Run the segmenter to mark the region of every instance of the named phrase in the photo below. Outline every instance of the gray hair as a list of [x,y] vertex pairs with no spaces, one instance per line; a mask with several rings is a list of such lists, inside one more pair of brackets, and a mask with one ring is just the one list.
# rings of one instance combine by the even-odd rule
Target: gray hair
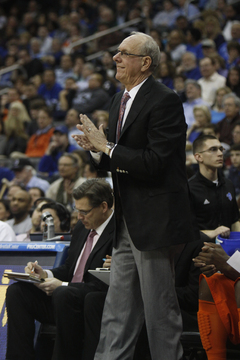
[[239,97],[235,95],[236,94],[232,92],[230,93],[229,93],[225,95],[224,96],[222,100],[222,104],[224,104],[224,101],[229,98],[233,98],[234,100],[235,105],[239,108],[240,108],[240,99]]
[[152,60],[151,67],[150,65],[149,69],[152,73],[156,69],[160,62],[160,50],[158,45],[154,39],[150,36],[146,34],[141,32],[137,32],[133,31],[132,33],[131,31],[131,35],[140,36],[142,37],[144,41],[143,42],[140,49],[141,53],[147,56],[151,56],[150,57]]

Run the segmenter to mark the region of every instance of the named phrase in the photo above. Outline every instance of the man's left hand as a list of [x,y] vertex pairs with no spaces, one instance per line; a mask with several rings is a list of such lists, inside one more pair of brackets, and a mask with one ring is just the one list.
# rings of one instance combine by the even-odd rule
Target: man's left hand
[[62,281],[59,280],[55,278],[46,278],[44,282],[40,284],[36,284],[37,287],[43,291],[49,296],[51,296],[53,292],[57,287],[62,286]]

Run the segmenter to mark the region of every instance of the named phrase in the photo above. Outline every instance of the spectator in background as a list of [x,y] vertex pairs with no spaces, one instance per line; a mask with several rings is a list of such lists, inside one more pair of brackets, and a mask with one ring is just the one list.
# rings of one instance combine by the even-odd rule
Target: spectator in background
[[[56,39],[58,40],[60,44],[64,43],[66,40],[68,36],[69,32],[68,28],[69,26],[69,16],[65,14],[61,16],[58,18],[58,22],[59,26],[57,30],[55,30],[53,36],[54,36],[53,40]],[[53,47],[53,43],[52,41],[52,45]]]
[[65,125],[67,126],[68,130],[68,138],[69,144],[73,145],[74,146],[76,145],[76,141],[72,138],[72,135],[77,134],[75,133],[82,134],[82,132],[78,129],[76,127],[77,124],[79,124],[79,114],[77,110],[72,108],[73,109],[69,109],[66,115],[65,120]]
[[240,145],[239,143],[231,146],[230,151],[231,166],[229,170],[228,179],[232,181],[233,184],[235,189],[236,197],[238,198],[240,194]]
[[206,57],[200,60],[200,69],[202,76],[198,81],[198,82],[201,86],[202,92],[202,99],[211,105],[209,106],[213,105],[215,98],[216,94],[216,90],[221,87],[224,87],[226,83],[226,78],[220,75],[216,72],[215,63],[214,59],[213,59],[209,57]]
[[183,108],[186,121],[189,129],[192,126],[195,121],[193,110],[196,105],[208,105],[208,103],[202,99],[201,94],[201,87],[197,81],[195,80],[188,79],[185,83],[185,92],[187,100],[183,103]]
[[222,45],[218,51],[221,57],[226,61],[228,60],[228,56],[229,56],[227,49],[228,41],[235,41],[239,43],[240,43],[240,22],[236,22],[231,25],[231,39],[230,39],[224,43]]
[[228,57],[227,62],[226,60],[226,65],[227,69],[230,69],[235,66],[240,66],[240,45],[238,42],[234,41],[229,41],[227,45]]
[[173,89],[175,93],[179,96],[182,102],[184,102],[186,101],[185,86],[186,77],[182,74],[181,73],[179,74],[174,76],[173,83],[174,89]]
[[228,74],[228,70],[226,68],[226,64],[223,58],[217,53],[216,53],[209,56],[210,58],[214,59],[215,63],[215,68],[218,74],[219,74],[225,77],[226,78]]
[[53,125],[53,121],[50,109],[46,107],[39,110],[39,111],[37,119],[38,129],[35,134],[33,134],[30,138],[28,142],[27,147],[25,154],[30,157],[42,157],[45,153],[46,150],[48,146],[52,135],[54,131]]
[[54,110],[59,101],[59,95],[62,89],[61,85],[56,82],[56,78],[54,70],[48,69],[47,68],[44,72],[43,77],[43,82],[40,86],[38,90],[38,94],[44,98],[46,102],[47,106]]
[[219,138],[220,142],[230,145],[231,145],[233,140],[232,136],[232,132],[235,124],[239,121],[240,121],[240,113],[239,115],[240,107],[240,98],[239,98],[233,93],[229,93],[223,97],[223,105],[224,111],[226,115],[224,119],[217,123],[217,131],[219,135]]
[[11,218],[10,204],[8,200],[6,199],[0,199],[0,221],[3,221],[4,222]]
[[222,100],[225,95],[231,92],[231,89],[227,87],[222,87],[216,90],[216,97],[214,103],[211,108],[211,114],[212,118],[211,122],[214,124],[222,120],[225,116],[226,115],[224,111],[223,104]]
[[177,72],[178,74],[181,73],[188,79],[199,80],[201,77],[201,73],[199,68],[197,64],[197,59],[194,53],[192,52],[187,51],[182,55],[180,64],[177,68]]
[[31,101],[29,107],[29,111],[31,119],[31,121],[28,125],[27,132],[29,136],[30,137],[37,132],[38,128],[37,120],[39,112],[41,109],[46,107],[46,105],[44,99],[36,99]]
[[220,22],[217,16],[211,15],[209,15],[204,18],[205,30],[205,37],[214,41],[215,45],[215,48],[218,50],[220,47],[225,41],[225,39],[223,35],[222,34],[220,23]]
[[31,206],[32,208],[36,200],[45,196],[45,193],[41,188],[37,187],[31,187],[28,191],[28,193],[30,194],[32,201]]
[[158,12],[154,17],[152,21],[154,28],[161,29],[168,28],[173,26],[178,15],[179,15],[178,10],[173,1],[171,0],[165,0],[163,3],[163,10]]
[[13,165],[12,170],[14,172],[15,176],[11,182],[13,184],[24,186],[25,189],[28,190],[33,187],[37,187],[41,188],[43,192],[46,192],[49,187],[49,185],[48,181],[42,179],[36,176],[36,171],[33,166],[30,160],[26,158],[22,158],[15,160],[15,161]]
[[39,95],[38,94],[36,85],[32,82],[27,82],[24,87],[24,96],[23,103],[25,106],[27,110],[31,117],[30,110],[30,109],[32,102],[35,102],[35,100],[40,100],[42,104],[45,104],[45,102],[43,98]]
[[193,27],[189,29],[188,30],[186,36],[186,46],[187,46],[186,50],[189,52],[190,52],[194,53],[197,59],[198,60],[202,58],[203,58],[202,46],[201,42],[202,36],[202,34],[200,30],[194,27]]
[[172,62],[167,61],[165,62],[160,62],[160,63],[156,72],[156,76],[157,80],[161,82],[165,85],[171,89],[173,89],[173,79],[175,75],[175,68]]
[[51,49],[52,42],[52,38],[49,35],[48,28],[45,26],[39,26],[38,31],[38,36],[41,42],[40,47],[40,52],[43,54],[41,55],[46,55]]
[[82,184],[86,180],[79,176],[79,168],[78,159],[74,155],[65,153],[63,156],[61,156],[58,162],[58,169],[60,178],[52,183],[46,193],[46,196],[56,201],[61,203],[67,207],[72,210],[73,202],[72,192],[74,188]]
[[69,78],[73,77],[74,75],[72,68],[73,66],[72,59],[70,55],[62,55],[60,62],[60,68],[55,69],[56,81],[62,88],[64,88],[66,79]]
[[236,94],[236,96],[240,97],[240,68],[238,67],[234,67],[230,69],[229,70],[227,78],[226,85],[230,88],[232,92]]
[[2,95],[1,100],[1,114],[3,121],[5,121],[7,116],[9,107],[12,102],[19,101],[21,102],[20,94],[18,90],[14,87],[9,89],[8,88],[7,94]]
[[106,91],[102,88],[103,82],[103,76],[97,73],[95,73],[90,76],[88,83],[89,85],[87,89],[78,92],[74,98],[72,103],[72,107],[80,113],[88,114],[90,117],[94,110],[101,109],[106,109],[110,98]]
[[213,55],[217,54],[215,42],[211,39],[203,39],[201,43],[202,45],[203,58],[204,57],[209,57]]
[[211,114],[208,107],[205,105],[198,105],[194,106],[193,111],[195,121],[187,131],[187,141],[191,142],[191,143],[200,136],[204,127],[210,124],[211,120]]
[[24,153],[26,149],[28,139],[28,135],[26,130],[31,120],[25,107],[20,101],[15,101],[10,103],[8,114],[4,123],[4,131],[7,137],[7,139],[3,153],[4,155],[9,156],[15,151],[19,152]]
[[194,5],[190,3],[186,0],[177,0],[178,7],[178,11],[179,15],[185,15],[189,22],[192,22],[200,17],[200,12],[198,8]]
[[165,48],[165,51],[168,51],[170,54],[173,61],[177,64],[179,64],[181,60],[182,55],[186,52],[186,45],[183,43],[185,43],[184,34],[179,30],[172,30],[169,35],[168,38],[167,44]]
[[32,37],[30,41],[30,47],[29,51],[31,59],[41,59],[43,55],[43,54],[40,49],[41,47],[41,40],[36,37]]
[[62,50],[62,45],[61,41],[57,38],[53,38],[52,40],[52,44],[51,48],[46,55],[42,56],[41,59],[45,68],[50,68],[55,67],[60,65],[60,62],[61,58],[64,54]]
[[77,85],[76,86],[76,81],[74,77],[70,77],[65,80],[65,84],[63,89],[59,94],[59,106],[60,110],[65,111],[69,110],[71,108],[72,102],[73,99],[76,93]]
[[43,64],[41,60],[38,58],[34,58],[32,59],[28,50],[29,49],[23,49],[18,52],[18,64],[22,66],[25,70],[27,74],[27,78],[29,79],[37,74],[42,74],[44,70]]
[[236,122],[233,128],[232,135],[233,140],[233,144],[240,144],[240,122]]
[[86,90],[84,89],[88,88],[89,84],[88,85],[89,78],[94,72],[95,69],[93,64],[91,63],[86,63],[82,66],[82,70],[81,75],[78,81],[77,82],[77,86],[78,90]]
[[59,173],[58,172],[58,161],[61,156],[65,153],[71,153],[72,151],[77,149],[77,146],[72,145],[69,143],[68,132],[68,127],[62,125],[55,128],[49,144],[47,149],[44,155],[40,160],[38,167],[40,173],[47,178]]
[[28,192],[24,190],[18,190],[13,196],[10,202],[10,207],[13,218],[5,222],[10,225],[15,233],[16,235],[21,234],[27,232],[31,229],[32,224],[31,223],[31,219],[29,213],[31,206],[31,197],[29,193],[28,195]]

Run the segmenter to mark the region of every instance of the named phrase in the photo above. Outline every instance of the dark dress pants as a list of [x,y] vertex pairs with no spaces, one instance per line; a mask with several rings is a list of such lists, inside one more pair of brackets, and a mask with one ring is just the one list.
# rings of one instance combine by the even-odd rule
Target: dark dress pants
[[6,358],[10,360],[35,360],[34,343],[35,319],[42,323],[56,324],[56,337],[53,354],[53,360],[80,360],[82,354],[83,330],[83,313],[84,299],[87,293],[94,290],[84,282],[79,288],[68,286],[60,286],[54,291],[52,296],[48,296],[34,285],[20,282],[17,282],[8,287],[6,297],[6,302],[8,317],[8,334]]

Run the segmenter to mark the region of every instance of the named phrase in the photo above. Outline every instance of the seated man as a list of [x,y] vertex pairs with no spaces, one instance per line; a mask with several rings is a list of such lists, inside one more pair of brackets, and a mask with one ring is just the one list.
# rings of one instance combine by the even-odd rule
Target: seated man
[[63,265],[51,270],[45,270],[35,262],[29,262],[25,269],[25,273],[32,273],[46,280],[42,284],[34,286],[28,283],[16,282],[8,287],[6,297],[6,303],[8,318],[8,333],[6,358],[10,360],[16,359],[21,360],[34,360],[35,356],[33,344],[34,334],[34,324],[35,318],[42,323],[56,324],[56,337],[52,360],[77,360],[81,359],[83,335],[83,317],[84,299],[87,293],[94,291],[106,291],[107,286],[88,272],[89,269],[94,269],[102,266],[104,257],[112,252],[112,245],[114,226],[113,213],[112,209],[113,203],[112,189],[105,181],[97,179],[88,180],[74,190],[73,194],[78,215],[79,221],[74,229],[67,259]]
[[13,216],[13,218],[5,222],[10,225],[15,233],[17,235],[28,232],[31,228],[31,219],[29,213],[31,206],[31,197],[26,190],[18,190],[13,196],[10,202],[10,209]]
[[207,354],[208,360],[226,360],[226,344],[228,337],[234,345],[240,343],[239,327],[240,307],[240,285],[239,281],[240,274],[226,262],[230,258],[219,244],[209,243],[204,243],[204,246],[198,256],[194,260],[195,266],[200,268],[203,273],[200,278],[199,297],[199,304],[198,319],[199,329],[203,346]]
[[204,135],[197,138],[193,144],[193,153],[195,158],[199,165],[199,172],[189,179],[189,185],[192,204],[196,217],[199,229],[212,239],[219,235],[226,237],[229,235],[230,231],[240,231],[239,213],[235,197],[235,192],[234,187],[231,181],[224,178],[220,171],[223,166],[223,147],[217,138],[211,135]]

